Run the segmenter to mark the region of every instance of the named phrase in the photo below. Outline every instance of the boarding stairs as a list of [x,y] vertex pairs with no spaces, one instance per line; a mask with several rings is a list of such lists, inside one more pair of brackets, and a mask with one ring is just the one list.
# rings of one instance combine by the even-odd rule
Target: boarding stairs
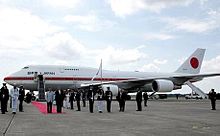
[[45,101],[45,83],[43,75],[38,75],[37,81],[38,85],[39,97],[39,101]]
[[200,89],[191,83],[192,82],[187,81],[187,82],[184,83],[189,86],[192,90],[193,91],[199,95],[204,99],[207,99],[208,97],[209,96]]

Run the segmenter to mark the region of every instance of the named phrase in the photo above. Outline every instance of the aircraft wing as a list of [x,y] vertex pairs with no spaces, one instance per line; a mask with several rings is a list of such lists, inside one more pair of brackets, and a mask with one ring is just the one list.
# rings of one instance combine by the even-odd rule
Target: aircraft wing
[[97,82],[91,83],[91,82],[87,84],[83,84],[80,86],[84,87],[93,86],[98,86],[104,84],[111,84],[118,85],[119,88],[128,89],[141,87],[147,84],[151,84],[153,81],[158,80],[160,79],[173,81],[174,84],[177,83],[177,85],[182,85],[186,82],[188,81],[193,82],[199,81],[203,79],[203,78],[216,76],[220,76],[220,73],[202,74],[175,74],[175,73],[169,76],[158,76],[146,78],[137,78],[125,80],[112,81],[102,82]]
[[150,77],[152,78],[137,78],[125,80],[109,81],[103,82],[85,83],[80,86],[84,87],[93,86],[98,86],[104,84],[109,84],[118,85],[120,89],[121,88],[131,88],[135,86],[139,86],[139,87],[151,82],[157,78],[155,77],[156,78]]
[[173,78],[178,78],[176,79],[180,78],[184,78],[187,79],[185,78],[190,79],[198,79],[196,78],[202,79],[208,77],[220,76],[220,73],[212,73],[208,74],[196,74],[182,75],[177,75],[175,76],[174,74]]

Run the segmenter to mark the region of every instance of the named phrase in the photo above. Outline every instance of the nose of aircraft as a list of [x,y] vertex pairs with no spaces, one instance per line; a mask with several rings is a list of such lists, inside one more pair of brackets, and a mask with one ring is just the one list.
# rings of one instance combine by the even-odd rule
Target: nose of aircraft
[[5,77],[4,76],[4,80],[3,78],[4,82],[6,82],[8,84],[13,85],[14,84],[13,80],[12,75],[10,75]]

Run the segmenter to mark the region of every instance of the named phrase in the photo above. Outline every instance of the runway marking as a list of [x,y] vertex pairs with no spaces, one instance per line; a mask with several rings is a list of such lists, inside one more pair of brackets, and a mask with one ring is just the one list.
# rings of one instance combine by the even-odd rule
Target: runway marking
[[99,120],[106,121],[115,121],[113,119],[101,118],[99,118]]
[[12,117],[9,122],[7,126],[6,127],[6,128],[3,133],[3,136],[5,136],[9,128],[10,127],[15,116],[15,114],[13,114]]

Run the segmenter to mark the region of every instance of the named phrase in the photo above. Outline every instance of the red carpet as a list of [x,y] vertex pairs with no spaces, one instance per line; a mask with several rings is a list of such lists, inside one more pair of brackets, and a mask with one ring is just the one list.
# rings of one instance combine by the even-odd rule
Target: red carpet
[[56,110],[55,106],[52,106],[52,113],[47,113],[47,104],[45,103],[33,101],[32,104],[33,105],[42,113],[45,114],[59,114],[61,113],[57,113]]

